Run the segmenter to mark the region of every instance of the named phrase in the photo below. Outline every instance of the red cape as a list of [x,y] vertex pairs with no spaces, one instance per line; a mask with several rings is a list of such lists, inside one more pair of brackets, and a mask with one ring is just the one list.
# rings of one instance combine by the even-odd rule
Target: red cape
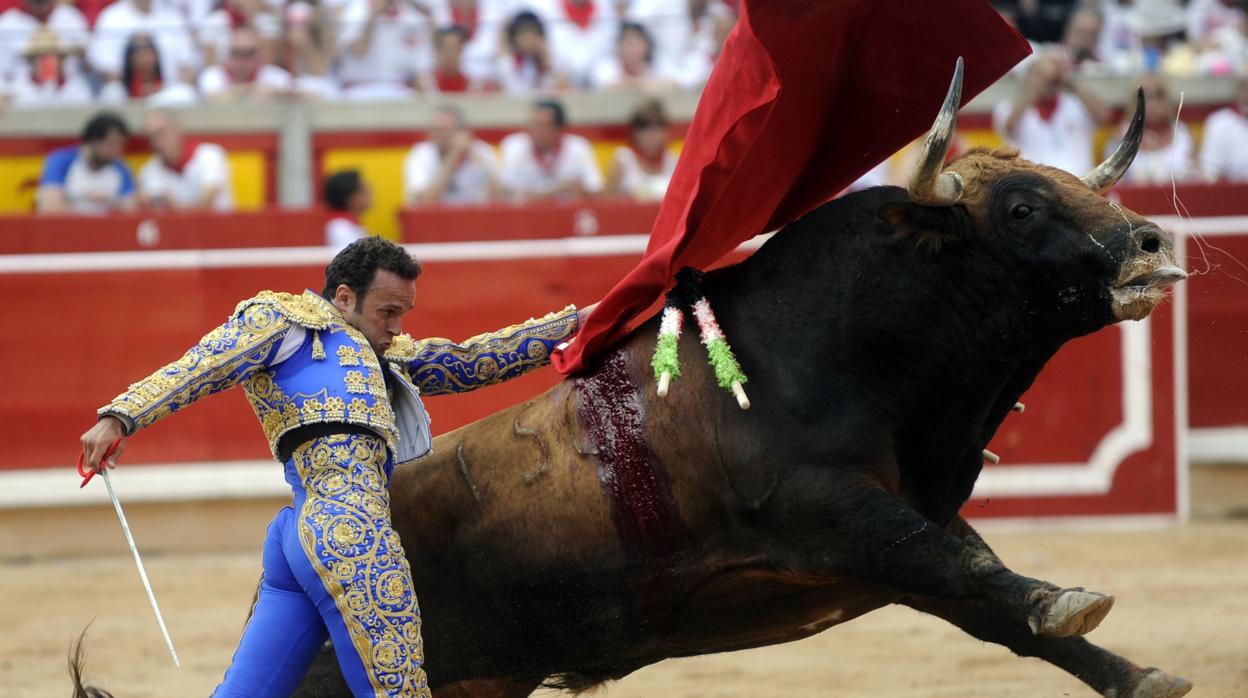
[[687,140],[640,263],[604,297],[571,344],[551,356],[556,369],[565,374],[583,369],[589,360],[623,336],[634,319],[662,296],[680,267],[706,268],[754,235],[781,227],[827,200],[929,128],[943,100],[958,56],[965,57],[964,99],[969,101],[1029,53],[1029,46],[985,0],[743,0],[741,14],[708,81],[688,131]]

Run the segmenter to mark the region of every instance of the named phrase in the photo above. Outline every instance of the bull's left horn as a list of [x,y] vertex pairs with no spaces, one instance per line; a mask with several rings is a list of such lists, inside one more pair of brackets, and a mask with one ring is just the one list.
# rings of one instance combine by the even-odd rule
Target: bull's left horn
[[908,192],[914,202],[929,206],[952,206],[961,200],[964,186],[961,176],[954,172],[942,172],[949,147],[955,134],[957,112],[961,102],[963,74],[963,59],[958,57],[953,78],[943,105],[923,144],[922,151],[908,182]]
[[1137,105],[1129,127],[1121,142],[1112,154],[1092,171],[1081,178],[1085,185],[1098,194],[1103,194],[1113,187],[1124,174],[1136,156],[1141,142],[1144,129],[1145,101],[1143,87],[1137,89]]

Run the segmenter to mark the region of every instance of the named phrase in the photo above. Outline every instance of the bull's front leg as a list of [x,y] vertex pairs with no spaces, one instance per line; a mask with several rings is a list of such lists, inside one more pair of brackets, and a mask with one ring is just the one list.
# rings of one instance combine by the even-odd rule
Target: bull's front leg
[[[899,602],[918,610],[947,620],[978,639],[1002,645],[1019,655],[1039,658],[1065,670],[1109,698],[1177,698],[1191,691],[1192,684],[1183,678],[1169,675],[1155,668],[1142,668],[1115,654],[1088,642],[1082,637],[1045,637],[1034,634],[1031,627],[1011,620],[1008,613],[991,601],[952,599],[907,594]],[[971,527],[958,516],[949,527],[950,533],[985,556],[997,557]]]
[[906,594],[932,598],[989,602],[1013,622],[1027,626],[1034,635],[1060,637],[1085,634],[1097,626],[1113,605],[1112,596],[1078,589],[1063,589],[1042,581],[1024,577],[1011,571],[984,545],[970,543],[928,519],[890,493],[870,487],[842,497],[833,509],[838,519],[834,527],[833,554],[829,561],[838,573],[851,573],[856,577]]

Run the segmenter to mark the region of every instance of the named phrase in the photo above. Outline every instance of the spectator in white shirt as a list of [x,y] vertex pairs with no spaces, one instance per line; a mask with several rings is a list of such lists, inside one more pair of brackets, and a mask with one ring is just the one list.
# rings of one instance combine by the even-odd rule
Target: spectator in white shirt
[[591,72],[599,60],[610,52],[618,35],[619,27],[613,0],[533,0],[531,3],[542,18],[548,30],[554,67],[570,77],[573,87],[585,87],[589,85]]
[[700,84],[709,72],[709,66],[704,67],[709,57],[715,54],[721,42],[717,43],[717,26],[721,24],[731,25],[735,19],[731,10],[719,0],[632,0],[626,17],[645,26],[655,41],[655,64],[695,73],[704,73],[699,81],[696,75],[691,76],[690,86]]
[[569,86],[568,80],[553,64],[543,22],[534,12],[523,11],[514,15],[507,28],[507,50],[498,57],[497,72],[500,85],[504,91],[510,94],[529,94],[548,91]]
[[36,210],[41,213],[104,213],[114,210],[132,210],[135,204],[134,183],[129,167],[120,159],[130,134],[125,122],[115,114],[102,112],[93,116],[85,125],[79,145],[65,147],[54,151],[46,157],[36,196]]
[[503,186],[516,201],[553,199],[566,200],[600,193],[603,188],[603,181],[591,144],[585,138],[565,132],[566,118],[562,104],[552,100],[544,100],[535,103],[528,132],[513,133],[502,140],[501,146]]
[[44,24],[35,31],[23,53],[24,62],[16,67],[4,90],[9,101],[14,108],[45,108],[80,107],[90,105],[93,96],[91,88],[78,68],[79,62],[69,57],[69,49],[61,44],[54,30]]
[[144,124],[144,132],[153,150],[153,155],[138,172],[139,201],[145,206],[158,209],[210,209],[218,211],[229,211],[234,209],[229,163],[225,150],[217,144],[195,142],[186,138],[172,113],[164,110],[154,110],[147,113]]
[[994,110],[993,121],[996,129],[1019,148],[1022,157],[1033,162],[1060,168],[1081,177],[1093,168],[1093,140],[1096,128],[1109,122],[1112,113],[1090,90],[1070,81],[1069,67],[1052,54],[1044,54],[1033,59],[1024,76],[1015,98],[999,103]]
[[669,124],[661,103],[656,100],[645,103],[633,112],[630,118],[631,143],[614,151],[605,189],[609,193],[647,202],[660,201],[665,194],[676,165],[677,157],[669,148]]
[[621,26],[620,33],[616,43],[616,53],[601,59],[593,71],[591,83],[595,89],[630,89],[653,93],[672,89],[678,86],[664,67],[655,66],[654,43],[644,26],[633,22],[624,22]]
[[498,197],[500,191],[498,165],[493,148],[483,141],[474,138],[466,126],[462,112],[454,106],[442,106],[435,109],[427,140],[412,147],[404,162],[404,200],[408,206],[439,204],[477,204],[486,203]]
[[222,65],[210,66],[201,73],[198,86],[200,91],[205,97],[215,101],[263,101],[271,98],[290,94],[294,84],[289,73],[281,68],[264,62],[260,36],[252,27],[243,26],[232,31],[227,59]]
[[339,52],[339,76],[344,96],[354,99],[394,99],[410,95],[419,75],[431,68],[433,62],[432,39],[433,20],[431,8],[425,3],[414,0],[349,0],[340,17]]
[[362,178],[358,170],[344,170],[332,174],[325,180],[323,196],[325,204],[331,215],[325,226],[326,244],[335,250],[340,250],[356,240],[370,235],[361,225],[361,218],[372,205],[371,191]]
[[[1164,79],[1158,74],[1143,75],[1139,82],[1143,88],[1147,105],[1145,116],[1145,128],[1140,147],[1130,167],[1122,178],[1122,183],[1139,185],[1181,183],[1195,179],[1198,173],[1194,160],[1194,141],[1185,124],[1176,120],[1177,106]],[[1113,152],[1120,138],[1106,144],[1106,155]]]
[[1199,159],[1201,169],[1205,177],[1212,181],[1248,182],[1248,73],[1241,73],[1236,80],[1235,101],[1233,105],[1219,110],[1210,115],[1205,123]]
[[285,7],[283,15],[283,28],[281,40],[281,64],[293,75],[295,92],[304,97],[326,100],[334,99],[339,93],[337,82],[330,74],[330,67],[335,58],[336,43],[331,12],[321,2],[310,3],[303,0],[296,0]]
[[94,37],[87,52],[93,69],[103,74],[108,79],[118,79],[121,73],[125,47],[132,34],[142,32],[154,38],[162,61],[162,72],[167,81],[192,82],[198,61],[191,35],[181,14],[166,4],[151,0],[118,0],[100,12],[94,27]]
[[82,56],[90,39],[90,33],[87,22],[81,12],[72,5],[54,0],[25,0],[19,6],[13,7],[0,14],[0,79],[10,77],[13,70],[21,65],[21,49],[28,45],[37,30],[43,27],[53,30],[59,39],[61,48],[74,63],[73,70],[80,71],[82,67],[76,63]]

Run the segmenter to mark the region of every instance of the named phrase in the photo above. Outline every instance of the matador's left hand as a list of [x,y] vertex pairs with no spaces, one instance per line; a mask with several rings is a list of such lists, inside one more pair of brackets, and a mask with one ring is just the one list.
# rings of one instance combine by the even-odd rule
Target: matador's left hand
[[599,303],[597,302],[584,307],[577,310],[577,322],[578,328],[583,327],[587,319]]

